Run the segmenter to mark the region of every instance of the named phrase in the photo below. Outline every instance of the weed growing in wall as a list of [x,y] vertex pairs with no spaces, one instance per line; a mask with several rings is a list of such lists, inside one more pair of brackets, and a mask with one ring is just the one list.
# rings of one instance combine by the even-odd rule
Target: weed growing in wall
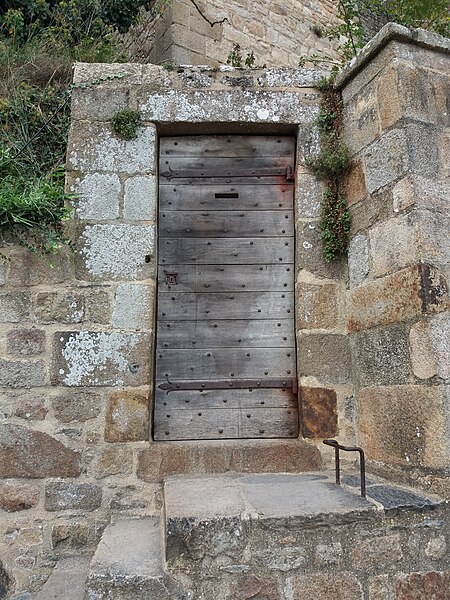
[[320,225],[322,242],[323,255],[326,261],[331,261],[344,254],[347,248],[351,221],[346,196],[343,190],[343,180],[349,165],[349,154],[347,148],[341,139],[342,125],[342,103],[340,95],[333,87],[333,79],[325,79],[319,84],[323,97],[317,122],[321,140],[321,149],[319,154],[316,158],[307,160],[307,164],[319,179],[324,180],[326,184],[322,200]]
[[131,109],[121,109],[114,114],[111,122],[114,133],[123,139],[129,140],[137,137],[137,130],[141,123],[141,117],[139,112]]

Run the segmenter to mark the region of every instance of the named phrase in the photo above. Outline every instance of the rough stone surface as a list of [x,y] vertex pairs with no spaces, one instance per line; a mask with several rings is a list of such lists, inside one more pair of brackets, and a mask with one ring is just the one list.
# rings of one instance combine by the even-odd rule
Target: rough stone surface
[[337,434],[337,402],[336,391],[322,388],[301,387],[300,396],[301,400],[302,429],[303,437],[308,438],[319,439],[332,437]]
[[323,191],[323,185],[318,181],[316,177],[311,175],[302,173],[297,176],[295,196],[297,207],[297,215],[301,218],[316,218],[320,216],[320,209]]
[[152,257],[154,253],[154,247],[155,227],[150,225],[123,224],[98,224],[86,226],[81,236],[80,246],[81,244],[80,257],[82,263],[79,268],[79,276],[83,278],[108,279],[112,280],[121,279],[129,280],[146,279],[150,273],[147,257]]
[[[102,87],[92,85],[81,88],[75,87],[72,94],[72,101],[71,110],[73,119],[82,120],[93,120],[106,121],[111,120],[117,110],[128,108],[129,90],[118,85],[114,86],[109,85]],[[118,81],[122,81],[121,77]],[[106,76],[102,74],[102,77]]]
[[96,478],[100,479],[114,475],[120,475],[129,474],[132,472],[133,464],[133,453],[131,448],[121,447],[110,447],[103,450],[99,455],[95,463],[94,470]]
[[395,587],[395,600],[446,600],[450,586],[450,571],[440,572],[432,571],[427,573],[413,573],[406,575],[400,575],[396,578]]
[[381,386],[362,389],[359,394],[361,445],[365,450],[369,459],[405,467],[417,466],[435,468],[444,468],[448,463],[450,453],[448,424],[444,407],[447,400],[447,392],[444,386],[397,385],[397,386]]
[[0,598],[6,598],[9,590],[11,581],[10,582],[10,577],[7,572],[4,566],[2,561],[0,559]]
[[6,347],[7,353],[10,354],[33,355],[42,353],[45,349],[45,342],[46,340],[45,331],[34,329],[15,329],[7,332]]
[[322,459],[319,450],[314,446],[298,440],[231,440],[227,442],[215,441],[207,443],[189,442],[164,444],[160,443],[152,444],[149,448],[140,452],[138,456],[137,476],[147,482],[159,482],[166,476],[182,474],[195,474],[237,472],[275,473],[279,472],[294,473],[305,471],[314,471],[322,469]]
[[71,391],[64,394],[56,396],[51,399],[51,403],[55,416],[60,422],[67,423],[78,421],[82,422],[93,419],[99,415],[102,409],[101,396],[93,391]]
[[394,564],[403,558],[399,534],[393,534],[395,535],[375,537],[370,540],[366,540],[356,541],[352,551],[352,557],[353,563],[358,570],[367,571],[379,571],[384,572]]
[[318,107],[316,103],[309,104],[305,102],[299,104],[299,94],[288,90],[281,94],[270,91],[254,90],[234,90],[173,90],[155,93],[141,92],[138,102],[138,106],[144,120],[159,123],[189,122],[193,123],[202,122],[283,123],[314,123],[318,113]]
[[[175,594],[176,584],[163,572],[163,554],[161,537],[158,520],[154,518],[147,518],[135,520],[120,520],[108,526],[104,532],[101,540],[92,560],[87,583],[87,595],[92,600],[100,600],[117,596],[118,589],[121,597],[125,600],[144,598],[157,598],[161,600],[170,600],[174,598],[182,598],[181,589]],[[127,547],[127,552],[123,552],[123,547]]]
[[351,378],[352,373],[351,364],[351,356],[348,337],[343,335],[309,334],[298,337],[298,353],[299,375],[303,377],[315,377],[322,383],[326,384],[341,383],[347,383]]
[[109,126],[97,123],[81,122],[74,122],[69,134],[67,159],[69,169],[73,171],[82,171],[86,173],[121,172],[129,174],[142,173],[155,173],[156,140],[154,124],[139,128],[137,138],[130,140],[121,140],[113,134]]
[[139,333],[99,332],[73,331],[75,332],[62,332],[54,334],[53,349],[52,382],[70,386],[143,385],[149,382],[150,359],[149,355],[150,341],[148,335]]
[[37,387],[45,384],[46,380],[46,373],[45,364],[43,360],[33,361],[10,361],[0,359],[0,386],[4,387],[21,388]]
[[58,440],[45,433],[31,430],[22,426],[9,424],[10,425],[0,425],[0,477],[11,478],[77,477],[80,473],[80,454],[66,447]]
[[71,264],[70,253],[61,250],[53,256],[50,261],[48,257],[44,257],[23,248],[14,247],[8,254],[8,270],[7,285],[13,287],[25,287],[43,284],[47,285],[61,283],[70,279],[73,275],[73,270]]
[[432,317],[425,321],[420,321],[414,324],[411,328],[409,338],[412,366],[414,374],[421,379],[428,379],[436,375],[445,380],[450,378],[450,313],[446,312]]
[[124,204],[124,215],[125,219],[132,220],[154,221],[157,201],[157,195],[156,178],[153,176],[136,176],[125,181]]
[[405,383],[411,379],[412,371],[409,352],[407,327],[402,322],[388,327],[378,327],[356,334],[353,339],[354,347],[354,354],[356,362],[359,384],[363,387],[375,385],[384,385]]
[[368,192],[372,193],[385,186],[395,181],[406,174],[409,165],[408,154],[408,141],[405,132],[401,129],[393,129],[385,134],[378,140],[374,141],[364,152],[364,158],[367,186]]
[[45,419],[48,412],[45,396],[32,392],[28,392],[17,397],[14,401],[14,416],[28,420],[39,420],[41,421]]
[[109,400],[106,417],[105,438],[106,442],[118,442],[143,441],[149,439],[149,400],[148,395],[132,391],[119,391],[112,394]]
[[153,304],[153,289],[150,285],[119,284],[116,289],[112,319],[112,323],[115,328],[130,330],[134,330],[149,329],[151,325],[151,320]]
[[119,205],[121,186],[119,178],[117,174],[98,173],[89,173],[81,179],[77,177],[69,188],[71,192],[77,194],[78,197],[74,203],[76,207],[76,217],[81,220],[101,220],[116,219],[119,215]]
[[[371,271],[374,276],[379,277],[412,263],[427,262],[437,267],[442,266],[445,270],[450,263],[450,248],[446,238],[450,227],[450,219],[442,214],[434,214],[428,211],[415,211],[409,214],[400,216],[372,228],[369,235],[370,241]],[[395,245],[391,241],[395,239]]]
[[363,167],[361,160],[353,160],[345,179],[345,189],[347,196],[347,201],[350,206],[359,202],[367,196],[367,192]]
[[57,521],[52,525],[51,537],[52,547],[60,551],[78,549],[85,547],[89,540],[89,526],[87,523],[76,520],[71,521]]
[[357,286],[361,284],[369,273],[369,249],[367,236],[361,234],[357,235],[350,241],[348,251],[349,278],[351,287]]
[[0,323],[13,323],[20,322],[29,317],[30,313],[30,294],[27,292],[4,292],[0,294]]
[[91,555],[82,555],[61,558],[57,564],[51,575],[43,587],[36,595],[34,600],[84,600],[86,587],[85,588]]
[[331,597],[334,600],[362,600],[363,593],[361,584],[352,573],[344,572],[338,575],[330,576],[329,574],[321,573],[293,576],[290,582],[295,594],[295,597],[302,598],[302,600],[329,600]]
[[319,224],[316,220],[306,222],[297,222],[296,229],[296,268],[299,270],[305,270],[319,277],[332,278],[336,278],[340,276],[342,269],[342,264],[339,262],[329,263],[324,260],[322,253],[322,247]]
[[56,481],[54,482],[48,482],[45,489],[45,509],[49,511],[75,510],[92,511],[101,506],[102,494],[101,488],[91,483],[77,483]]
[[407,319],[428,312],[440,312],[446,309],[448,305],[448,290],[446,281],[438,271],[426,265],[406,268],[397,272],[374,281],[367,282],[355,288],[350,293],[350,299],[348,325],[349,331],[356,331],[380,325],[384,325]]
[[1,258],[0,259],[0,286],[2,286],[5,284],[6,278],[6,262],[3,257]]
[[8,512],[16,512],[32,508],[38,503],[40,495],[39,490],[36,486],[30,484],[17,482],[18,481],[5,481],[4,483],[0,483],[0,508]]
[[298,329],[331,329],[335,327],[337,323],[337,306],[336,287],[334,284],[314,285],[303,283],[297,285],[297,304],[296,309],[297,315],[296,324]]

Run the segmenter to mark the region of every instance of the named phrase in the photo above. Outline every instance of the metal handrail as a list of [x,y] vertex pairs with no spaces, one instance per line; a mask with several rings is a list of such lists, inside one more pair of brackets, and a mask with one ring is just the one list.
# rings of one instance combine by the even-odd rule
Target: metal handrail
[[328,439],[323,441],[324,444],[333,447],[335,451],[336,484],[340,486],[340,450],[353,452],[358,452],[360,456],[360,482],[361,496],[365,498],[366,496],[365,464],[365,457],[364,450],[359,447],[350,447],[344,446],[338,443],[337,440],[332,440]]

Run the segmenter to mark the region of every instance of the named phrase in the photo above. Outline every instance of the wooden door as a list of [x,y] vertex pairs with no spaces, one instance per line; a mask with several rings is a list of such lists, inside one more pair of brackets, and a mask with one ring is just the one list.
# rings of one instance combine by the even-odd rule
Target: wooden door
[[298,426],[294,316],[294,242],[293,179],[295,139],[286,137],[236,136],[162,137],[160,148],[159,252],[158,261],[158,304],[154,426],[154,440],[298,437]]

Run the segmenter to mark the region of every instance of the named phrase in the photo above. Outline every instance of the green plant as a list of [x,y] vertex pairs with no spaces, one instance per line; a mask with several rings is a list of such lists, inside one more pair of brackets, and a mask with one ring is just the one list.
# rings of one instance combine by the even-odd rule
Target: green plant
[[39,252],[47,254],[57,249],[63,244],[70,245],[64,235],[63,222],[71,216],[71,210],[65,206],[65,202],[71,198],[64,191],[64,167],[55,170],[51,175],[32,178],[25,178],[23,171],[11,160],[8,149],[0,146],[0,242],[14,242],[25,246],[33,252]]
[[362,11],[367,10],[377,14],[382,14],[389,20],[411,28],[421,27],[441,34],[448,37],[450,33],[450,16],[448,6],[448,0],[426,0],[419,2],[415,0],[339,0],[337,4],[337,24],[322,31],[322,35],[332,41],[337,41],[337,57],[324,53],[300,57],[298,66],[304,66],[309,62],[316,65],[329,66],[332,74],[336,74],[346,63],[354,57],[365,44],[365,38],[360,16]]
[[331,187],[327,187],[324,192],[321,210],[321,218],[320,225],[323,251],[323,255],[326,261],[330,262],[346,252],[351,223],[351,219],[345,194]]
[[242,56],[240,44],[236,43],[234,43],[230,52],[227,58],[227,64],[229,64],[234,67],[238,68],[243,66],[242,65],[243,58]]
[[114,114],[111,121],[113,130],[120,138],[129,140],[137,137],[137,129],[141,123],[141,117],[139,112],[131,109],[121,109]]
[[323,94],[321,105],[317,121],[322,149],[317,157],[307,159],[306,162],[318,178],[326,182],[322,202],[320,223],[323,255],[326,261],[334,260],[345,252],[347,247],[351,221],[346,198],[343,188],[343,180],[349,165],[349,151],[341,139],[342,123],[342,101],[340,95],[333,87],[333,79],[323,79],[318,84]]
[[239,68],[243,66],[243,64],[248,68],[265,68],[267,65],[256,65],[256,58],[253,51],[251,51],[246,55],[245,60],[242,55],[240,46],[238,43],[234,43],[232,49],[229,54],[227,59],[227,63],[236,68]]

